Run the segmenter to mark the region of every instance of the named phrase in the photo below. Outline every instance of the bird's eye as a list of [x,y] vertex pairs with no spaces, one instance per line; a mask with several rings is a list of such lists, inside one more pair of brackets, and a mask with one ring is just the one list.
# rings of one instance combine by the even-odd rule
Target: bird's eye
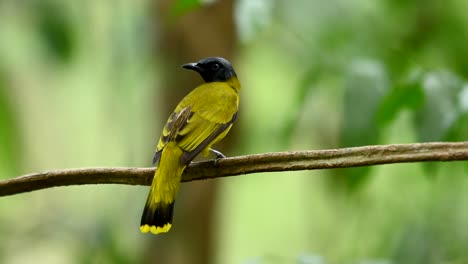
[[219,64],[216,63],[212,65],[212,69],[213,71],[217,71],[220,67]]

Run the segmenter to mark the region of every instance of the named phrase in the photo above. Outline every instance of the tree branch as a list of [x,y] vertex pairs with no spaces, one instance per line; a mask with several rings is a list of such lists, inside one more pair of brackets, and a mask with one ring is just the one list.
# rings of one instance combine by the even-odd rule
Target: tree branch
[[[447,161],[468,160],[468,142],[438,142],[432,143],[400,144],[322,150],[268,153],[227,158],[220,160],[217,167],[212,161],[197,162],[190,164],[183,176],[182,181],[184,182],[262,172],[289,171],[353,167],[366,166],[382,164],[434,161]],[[0,181],[0,196],[5,196],[38,190],[52,187],[89,184],[117,184],[140,185],[150,185],[154,172],[154,168],[82,168],[51,171],[31,174],[7,180]]]

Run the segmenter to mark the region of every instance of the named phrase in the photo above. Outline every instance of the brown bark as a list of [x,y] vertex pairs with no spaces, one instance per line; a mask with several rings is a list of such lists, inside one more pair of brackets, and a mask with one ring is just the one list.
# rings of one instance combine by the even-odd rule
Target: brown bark
[[[182,182],[186,182],[262,172],[273,172],[358,167],[375,165],[416,162],[451,161],[468,161],[468,142],[435,142],[433,143],[422,143],[368,146],[336,149],[270,153],[233,157],[220,160],[216,167],[212,161],[197,162],[190,164],[182,178]],[[154,174],[154,168],[84,168],[53,171],[31,174],[7,180],[0,181],[0,196],[5,196],[60,186],[91,184],[116,184],[139,185],[150,185]]]

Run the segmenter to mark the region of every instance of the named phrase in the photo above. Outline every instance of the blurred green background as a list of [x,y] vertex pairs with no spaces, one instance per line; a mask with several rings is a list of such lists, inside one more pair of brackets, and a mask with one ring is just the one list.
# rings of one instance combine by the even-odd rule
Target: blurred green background
[[[257,1],[148,0],[84,1],[62,0],[0,0],[0,180],[34,172],[65,168],[128,166],[150,166],[156,142],[166,117],[180,99],[201,81],[195,74],[180,69],[178,65],[208,56],[223,56],[232,60],[242,84],[241,108],[235,128],[220,148],[228,156],[278,151],[332,148],[376,144],[468,140],[468,2],[463,0],[382,0],[335,0]],[[332,263],[382,264],[405,263],[468,263],[468,162],[389,165],[367,168],[258,174],[183,184],[178,197],[173,229],[165,236],[142,235],[139,231],[139,221],[149,187],[109,185],[54,188],[0,199],[0,263],[235,263],[248,264],[279,263],[317,264]]]

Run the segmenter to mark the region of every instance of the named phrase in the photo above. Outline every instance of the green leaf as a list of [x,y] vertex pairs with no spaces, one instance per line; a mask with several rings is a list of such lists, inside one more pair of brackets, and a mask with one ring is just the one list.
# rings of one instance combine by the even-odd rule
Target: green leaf
[[75,50],[75,37],[72,28],[72,23],[63,8],[56,3],[58,2],[46,1],[38,1],[36,10],[38,14],[38,29],[39,35],[44,43],[50,54],[60,61],[66,62],[70,60]]
[[421,106],[424,100],[424,96],[423,89],[421,84],[421,80],[423,76],[422,72],[419,70],[413,72],[408,79],[397,85],[386,95],[379,107],[377,114],[377,118],[379,125],[383,126],[394,120],[397,115],[402,109],[407,108],[414,110]]

